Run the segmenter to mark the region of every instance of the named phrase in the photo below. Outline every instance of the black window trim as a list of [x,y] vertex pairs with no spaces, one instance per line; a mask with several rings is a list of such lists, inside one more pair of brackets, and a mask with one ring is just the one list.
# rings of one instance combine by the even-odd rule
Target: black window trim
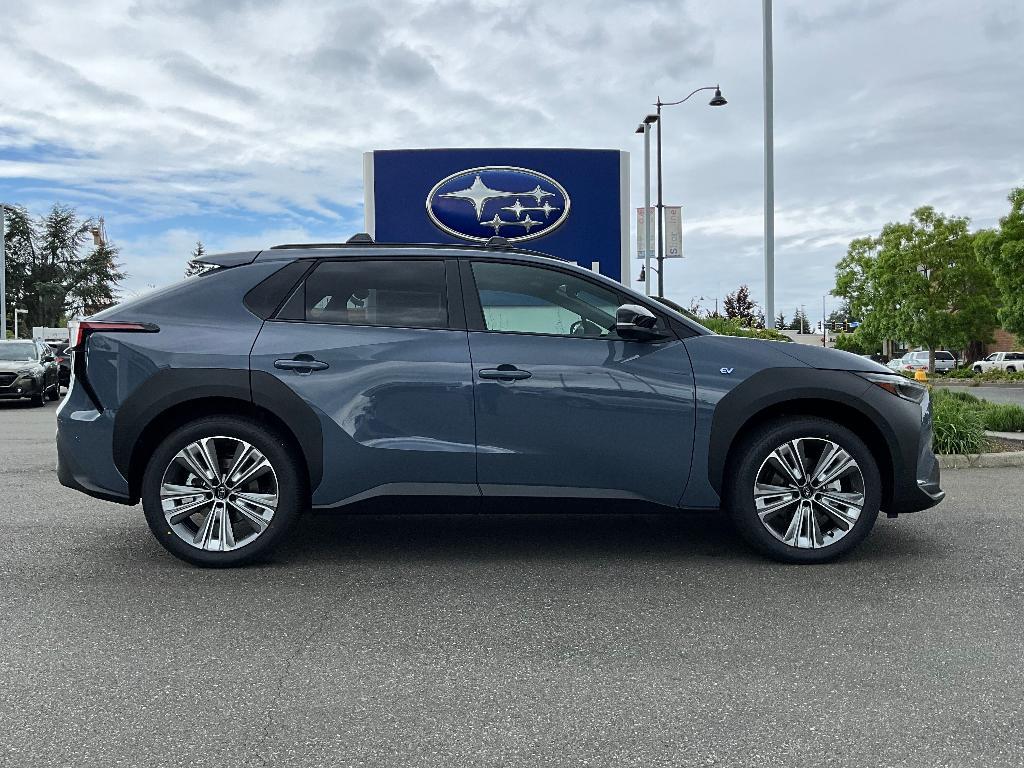
[[647,343],[662,343],[680,339],[678,324],[649,302],[637,301],[628,295],[579,273],[553,264],[544,264],[529,260],[509,258],[494,259],[465,257],[459,259],[465,308],[466,326],[469,331],[494,334],[559,338],[587,341],[626,341],[617,336],[575,336],[564,334],[503,330],[493,330],[487,328],[472,269],[472,263],[491,263],[512,264],[548,270],[576,278],[603,290],[615,292],[624,303],[639,303],[657,315],[671,334],[661,341]]
[[[312,263],[295,287],[290,290],[268,321],[284,323],[318,325],[358,328],[386,328],[439,331],[466,330],[466,315],[463,305],[461,288],[457,267],[452,263],[458,260],[443,256],[395,256],[387,254],[333,257],[311,259]],[[444,268],[444,296],[447,318],[446,325],[440,326],[367,324],[315,321],[304,319],[278,317],[298,290],[304,291],[306,281],[323,263],[348,263],[365,261],[382,262],[440,262]]]

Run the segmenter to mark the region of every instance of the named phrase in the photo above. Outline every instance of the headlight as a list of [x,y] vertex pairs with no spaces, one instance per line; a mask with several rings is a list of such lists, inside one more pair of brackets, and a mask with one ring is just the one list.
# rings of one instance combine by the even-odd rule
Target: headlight
[[899,375],[876,373],[859,373],[858,375],[892,394],[915,403],[921,403],[927,395],[929,388]]
[[17,375],[21,376],[24,375],[29,375],[35,372],[33,368],[26,368],[17,371]]

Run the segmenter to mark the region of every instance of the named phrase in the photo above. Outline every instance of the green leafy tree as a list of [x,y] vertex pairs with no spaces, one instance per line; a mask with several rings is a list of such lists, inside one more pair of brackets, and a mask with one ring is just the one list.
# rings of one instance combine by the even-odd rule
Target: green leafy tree
[[187,263],[184,276],[187,278],[204,273],[213,268],[209,265],[198,262],[206,253],[205,249],[201,241],[197,241],[195,247],[191,253]]
[[994,279],[991,272],[977,256],[966,217],[945,217],[930,207],[921,207],[914,211],[909,222],[888,223],[877,238],[861,238],[851,242],[847,255],[837,265],[835,294],[847,300],[851,313],[862,320],[861,337],[873,344],[883,339],[903,339],[929,350],[929,370],[934,373],[934,351],[940,348],[963,349],[973,340],[988,341],[997,322]]
[[1019,340],[1024,344],[1024,186],[1012,190],[1008,197],[1011,208],[1009,214],[1001,219],[999,229],[979,232],[975,238],[975,249],[980,258],[992,271],[1001,302],[998,317],[1005,329],[1017,335]]

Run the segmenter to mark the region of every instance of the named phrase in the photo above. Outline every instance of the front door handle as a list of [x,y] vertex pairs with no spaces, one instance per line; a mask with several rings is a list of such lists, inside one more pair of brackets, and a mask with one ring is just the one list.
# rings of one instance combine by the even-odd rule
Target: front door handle
[[478,370],[479,378],[486,379],[504,381],[510,381],[528,379],[533,375],[528,371],[522,370],[510,364],[502,364],[496,368],[482,369]]
[[325,370],[329,367],[328,363],[317,360],[308,355],[298,355],[294,358],[290,359],[279,359],[274,362],[274,367],[283,370],[294,370],[300,373],[309,373],[313,371]]

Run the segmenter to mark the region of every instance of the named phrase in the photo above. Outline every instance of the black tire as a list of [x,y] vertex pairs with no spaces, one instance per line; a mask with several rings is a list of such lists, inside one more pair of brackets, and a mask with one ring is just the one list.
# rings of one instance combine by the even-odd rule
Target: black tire
[[[875,524],[881,503],[881,480],[876,460],[862,440],[846,427],[822,418],[812,417],[796,417],[771,422],[761,426],[744,438],[744,443],[731,455],[725,476],[728,484],[723,490],[724,506],[737,530],[744,540],[759,552],[771,558],[788,563],[818,563],[830,561],[851,551],[867,537]],[[821,548],[798,548],[785,543],[771,533],[758,517],[754,497],[755,480],[762,465],[773,451],[785,443],[800,438],[816,438],[830,440],[846,451],[858,464],[864,483],[864,505],[852,528],[835,542]]]
[[1006,372],[1011,373],[1012,373],[1016,372],[1016,367],[1014,366],[1009,366],[1006,368]]
[[43,407],[45,403],[44,398],[44,394],[41,392],[31,396],[31,407]]
[[974,366],[973,371],[977,373],[982,373],[982,369],[981,366],[976,366],[978,365]]
[[60,397],[60,391],[59,384],[55,384],[48,395],[48,399],[52,402],[57,401]]
[[[182,560],[202,567],[234,567],[265,558],[282,540],[308,503],[307,476],[305,468],[295,457],[297,453],[292,445],[276,431],[253,419],[234,416],[213,416],[200,419],[182,426],[167,436],[152,453],[143,476],[141,496],[147,523],[162,546]],[[222,436],[246,441],[263,454],[273,467],[278,486],[278,505],[269,524],[252,542],[230,551],[208,551],[188,544],[174,532],[165,518],[160,497],[160,488],[165,471],[179,451],[194,441],[210,436]]]

